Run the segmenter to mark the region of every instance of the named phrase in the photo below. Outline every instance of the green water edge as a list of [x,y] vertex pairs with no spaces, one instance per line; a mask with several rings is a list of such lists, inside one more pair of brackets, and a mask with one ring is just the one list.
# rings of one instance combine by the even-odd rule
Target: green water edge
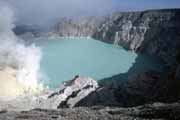
[[105,43],[98,40],[95,40],[91,38],[83,38],[85,37],[79,38],[62,38],[56,37],[58,38],[40,38],[36,40],[36,45],[42,49],[43,54],[41,64],[41,70],[45,76],[43,81],[45,85],[49,86],[51,88],[57,88],[61,83],[65,81],[70,80],[77,75],[90,77],[96,80],[99,80],[120,74],[127,74],[127,78],[129,74],[133,74],[151,70],[157,71],[161,71],[164,66],[161,61],[156,58],[151,57],[153,56],[148,56],[144,54],[138,54],[132,51],[125,50],[123,47]]

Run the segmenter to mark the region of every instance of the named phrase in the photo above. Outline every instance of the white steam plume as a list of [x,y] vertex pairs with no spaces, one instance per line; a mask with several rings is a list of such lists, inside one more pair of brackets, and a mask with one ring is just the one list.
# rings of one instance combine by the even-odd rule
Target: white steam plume
[[13,12],[8,5],[1,1],[0,2],[0,65],[1,69],[6,69],[4,68],[8,67],[12,68],[16,70],[16,77],[17,81],[21,83],[23,85],[30,88],[33,87],[35,87],[34,88],[38,86],[38,81],[40,78],[40,66],[41,54],[41,50],[37,47],[33,45],[29,46],[25,46],[15,35],[12,30],[14,26],[13,21],[14,23],[14,19]]

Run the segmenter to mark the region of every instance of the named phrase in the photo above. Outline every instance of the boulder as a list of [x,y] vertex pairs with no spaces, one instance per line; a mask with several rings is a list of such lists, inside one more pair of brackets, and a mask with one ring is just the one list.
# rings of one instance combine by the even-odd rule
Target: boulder
[[98,82],[90,78],[76,76],[74,79],[63,83],[60,87],[58,91],[53,93],[48,96],[46,100],[40,101],[40,107],[43,108],[48,108],[52,109],[73,107],[82,99],[89,95],[90,93],[95,92],[98,87]]

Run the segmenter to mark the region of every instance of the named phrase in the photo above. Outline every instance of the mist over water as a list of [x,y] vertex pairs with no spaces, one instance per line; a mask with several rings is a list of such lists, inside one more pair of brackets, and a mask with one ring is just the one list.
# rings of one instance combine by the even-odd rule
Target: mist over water
[[[8,4],[4,2],[0,1],[0,70],[3,71],[8,68],[15,71],[15,73],[13,73],[13,78],[14,76],[16,81],[17,79],[18,84],[20,84],[24,87],[29,89],[30,88],[34,88],[38,87],[39,83],[40,75],[40,69],[39,71],[40,66],[41,54],[41,50],[37,47],[33,45],[27,46],[23,44],[22,40],[16,37],[12,30],[14,26],[14,15],[12,10]],[[3,84],[2,81],[6,79],[1,78],[1,76],[0,75],[0,80],[1,84]],[[12,80],[8,80],[6,81],[10,81]],[[6,89],[10,89],[12,88],[8,88]],[[15,89],[17,88],[13,88],[11,89]],[[8,87],[8,86],[9,85],[5,86]],[[16,85],[13,86],[16,87]]]

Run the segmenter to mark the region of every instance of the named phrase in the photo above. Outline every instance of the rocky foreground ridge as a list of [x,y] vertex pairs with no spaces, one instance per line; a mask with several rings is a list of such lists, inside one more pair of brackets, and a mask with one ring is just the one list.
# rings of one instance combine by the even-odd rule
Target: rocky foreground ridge
[[[180,119],[180,104],[179,102],[167,104],[163,103],[158,103],[142,105],[137,107],[118,107],[118,99],[122,98],[115,95],[115,88],[113,94],[112,89],[107,90],[102,94],[98,95],[99,89],[103,89],[94,79],[76,76],[73,80],[66,82],[61,86],[60,85],[60,89],[55,92],[51,93],[46,93],[36,96],[30,96],[17,98],[10,101],[2,102],[1,98],[0,105],[0,120],[59,120],[85,120],[89,119],[94,120],[149,120],[166,120],[170,119],[176,120]],[[92,99],[90,94],[94,93],[97,92]],[[98,103],[91,106],[92,101],[93,101]],[[85,100],[87,102],[81,102]]]
[[99,107],[94,107],[88,108],[82,107],[70,109],[65,108],[57,110],[56,110],[34,109],[29,111],[24,111],[18,112],[13,111],[9,112],[4,110],[5,111],[0,111],[0,119],[3,120],[53,120],[179,120],[180,118],[180,103],[168,104],[155,103],[157,104],[146,105],[137,107],[127,108],[119,108]]

